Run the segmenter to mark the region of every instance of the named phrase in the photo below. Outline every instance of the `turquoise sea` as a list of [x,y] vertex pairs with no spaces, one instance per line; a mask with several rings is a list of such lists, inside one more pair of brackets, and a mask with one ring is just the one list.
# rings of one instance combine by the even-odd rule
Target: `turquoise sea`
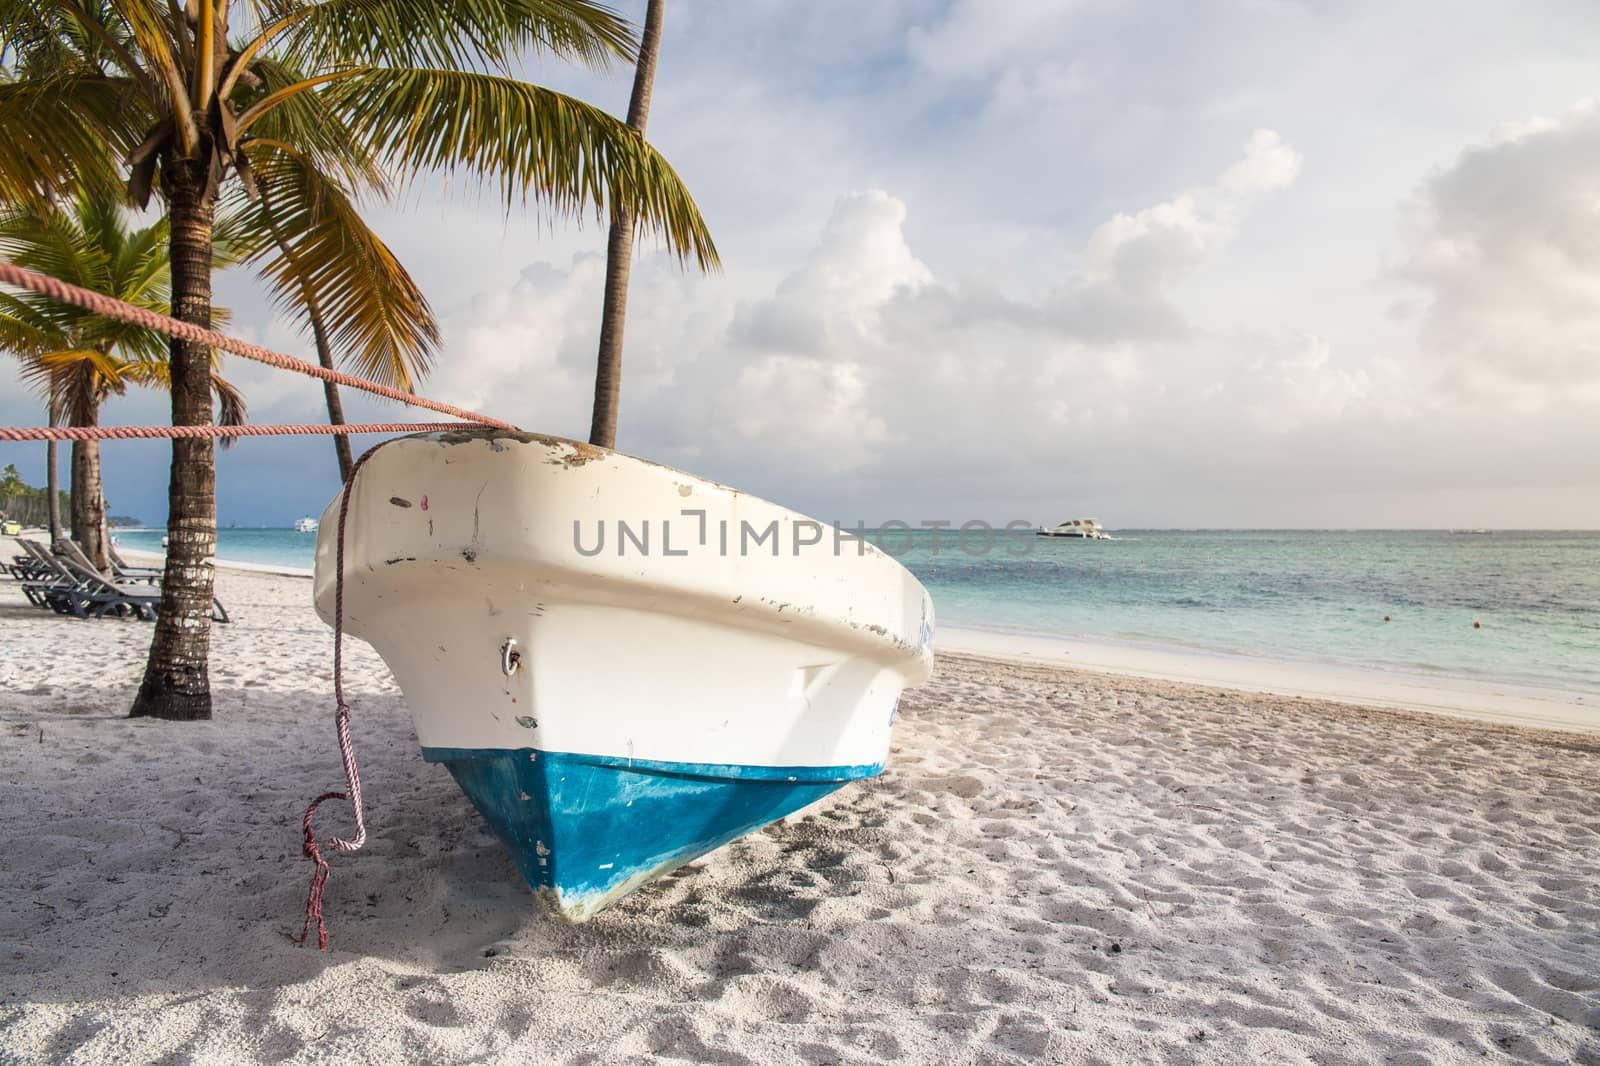
[[929,547],[924,537],[902,559],[932,591],[941,622],[994,630],[1067,636],[1205,652],[1257,655],[1358,669],[1521,684],[1600,695],[1600,532],[1500,532],[1484,535],[1431,531],[1126,531],[1105,542],[1035,538],[1027,556],[1013,557],[999,551],[978,559]]
[[[1532,685],[1600,697],[1600,532],[1503,532],[1473,536],[1440,531],[1114,531],[1115,540],[1094,542],[1033,538],[999,539],[988,553],[968,554],[946,530],[936,550],[930,530],[883,534],[880,540],[930,588],[942,624],[1204,652],[1243,654],[1374,671]],[[310,568],[316,536],[284,529],[222,529],[218,556],[227,560]],[[118,537],[128,547],[158,548],[162,531],[120,531]]]
[[[218,531],[218,558],[227,561],[263,565],[309,569],[313,567],[316,533],[302,534],[290,529],[223,528]],[[112,531],[119,546],[151,552],[162,552],[161,542],[166,533],[165,529],[117,529]]]

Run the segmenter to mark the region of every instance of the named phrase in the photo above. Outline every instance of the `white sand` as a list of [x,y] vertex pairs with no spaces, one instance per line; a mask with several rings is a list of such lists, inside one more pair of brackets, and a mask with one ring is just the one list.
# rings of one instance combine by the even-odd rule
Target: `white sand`
[[[333,948],[325,954],[295,946],[309,865],[299,855],[299,820],[307,798],[340,782],[331,726],[330,635],[310,610],[305,579],[225,572],[218,589],[238,623],[216,630],[215,722],[172,725],[121,718],[143,663],[147,623],[61,619],[27,606],[7,581],[0,592],[0,1061],[33,1062],[1040,1062],[1600,1062],[1600,740],[1442,718],[945,655],[936,680],[904,701],[890,771],[692,865],[578,928],[539,918],[515,870],[443,770],[421,762],[399,693],[371,650],[353,641],[347,658],[372,839],[364,853],[335,857],[328,902]],[[324,834],[345,823],[333,804]]]

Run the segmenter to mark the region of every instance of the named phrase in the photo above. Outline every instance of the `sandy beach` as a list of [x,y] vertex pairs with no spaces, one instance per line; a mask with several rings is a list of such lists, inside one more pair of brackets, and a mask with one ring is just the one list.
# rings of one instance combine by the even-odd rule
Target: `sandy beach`
[[[1031,1062],[1600,1063],[1600,737],[942,652],[934,681],[904,699],[889,770],[656,882],[582,927],[557,925],[536,914],[520,876],[443,769],[422,762],[400,693],[374,652],[352,640],[346,656],[371,839],[364,852],[333,857],[327,953],[297,946],[310,865],[298,853],[304,803],[341,780],[332,729],[331,632],[313,615],[306,578],[222,570],[217,589],[237,621],[214,631],[215,721],[177,725],[123,718],[151,636],[148,623],[62,619],[28,605],[11,581],[0,582],[0,973],[0,1062],[712,1062],[716,1063]],[[345,824],[336,804],[322,831]]]

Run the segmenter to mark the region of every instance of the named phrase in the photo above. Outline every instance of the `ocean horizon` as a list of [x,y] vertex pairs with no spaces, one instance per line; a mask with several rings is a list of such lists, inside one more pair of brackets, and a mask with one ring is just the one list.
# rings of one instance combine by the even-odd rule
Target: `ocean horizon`
[[[941,625],[1034,637],[1051,637],[1193,653],[1255,657],[1367,672],[1516,685],[1600,697],[1600,531],[1492,531],[1482,536],[1447,530],[1127,530],[1113,530],[1114,540],[999,539],[986,551],[960,545],[954,532],[911,531],[884,530],[881,540],[930,590]],[[218,561],[310,570],[317,536],[283,528],[234,528],[218,530]],[[160,551],[161,529],[117,529],[119,543],[133,549]]]

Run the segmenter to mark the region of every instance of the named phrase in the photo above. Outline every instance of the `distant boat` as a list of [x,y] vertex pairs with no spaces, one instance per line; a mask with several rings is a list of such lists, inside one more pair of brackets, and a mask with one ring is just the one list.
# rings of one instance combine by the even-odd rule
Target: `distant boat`
[[302,533],[313,533],[318,531],[319,527],[319,520],[307,516],[299,519],[295,522],[293,527],[295,532]]
[[1457,529],[1449,531],[1453,534],[1460,535],[1490,535],[1493,531],[1486,529]]
[[1097,540],[1109,540],[1113,538],[1100,527],[1095,518],[1080,518],[1063,522],[1052,528],[1041,528],[1036,531],[1037,535],[1043,537]]
[[[403,437],[376,450],[353,482],[344,537],[343,621],[348,632],[369,642],[389,665],[410,707],[425,760],[444,764],[502,842],[547,911],[581,921],[652,879],[884,768],[901,691],[930,677],[934,610],[926,591],[906,569],[879,548],[760,499],[682,472],[584,444],[532,434],[474,430]],[[323,620],[334,620],[339,499],[326,510],[316,550],[315,601]]]

